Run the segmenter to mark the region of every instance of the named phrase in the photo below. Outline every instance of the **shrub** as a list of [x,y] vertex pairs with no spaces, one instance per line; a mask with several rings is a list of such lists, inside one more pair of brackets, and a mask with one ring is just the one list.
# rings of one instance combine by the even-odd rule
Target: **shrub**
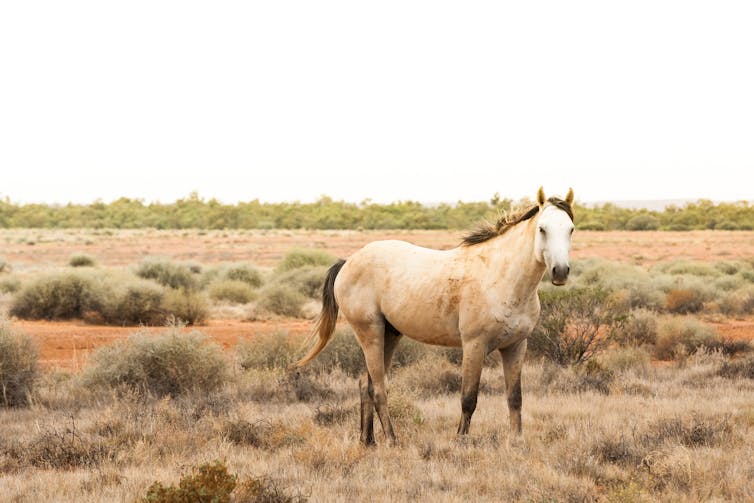
[[164,298],[164,291],[162,287],[150,281],[134,278],[111,285],[102,302],[101,313],[105,322],[118,325],[153,324],[162,323],[165,317],[162,306]]
[[626,348],[617,348],[607,351],[600,356],[600,361],[607,369],[615,371],[625,371],[635,369],[645,370],[649,368],[650,362],[650,355],[646,350],[641,348],[628,347]]
[[633,217],[629,219],[626,223],[626,229],[636,231],[655,230],[659,229],[660,225],[659,219],[651,215],[645,214],[641,214]]
[[251,266],[246,264],[230,264],[225,271],[224,277],[230,280],[237,281],[241,281],[253,288],[260,288],[263,284],[263,278],[260,272]]
[[2,277],[0,280],[0,293],[16,293],[21,287],[21,283],[19,279],[14,277]]
[[588,360],[609,345],[616,332],[620,329],[626,318],[626,314],[617,305],[606,289],[597,288],[581,288],[540,290],[541,312],[539,322],[528,339],[528,348],[534,354],[541,355],[560,365],[578,365]]
[[319,298],[328,268],[325,266],[304,266],[279,274],[275,279],[276,283],[288,286],[310,298]]
[[673,313],[682,314],[695,313],[702,310],[704,303],[704,297],[698,290],[692,289],[682,288],[680,289],[674,289],[667,293],[666,300],[666,309]]
[[177,320],[192,325],[200,323],[206,320],[209,314],[208,302],[204,294],[187,289],[166,291],[163,303],[163,310],[168,316],[172,316]]
[[12,302],[10,313],[14,316],[25,319],[60,319],[81,318],[86,311],[99,311],[101,307],[101,291],[100,286],[91,275],[72,271],[47,275],[37,278],[26,285],[17,293]]
[[717,371],[717,375],[727,378],[743,378],[754,379],[754,358],[750,357],[749,358],[732,361],[725,361]]
[[113,454],[110,449],[102,439],[83,435],[74,426],[61,429],[53,428],[46,428],[25,444],[15,443],[9,448],[4,449],[6,456],[37,468],[59,470],[69,470],[83,467],[88,468],[96,467]]
[[654,351],[655,357],[661,360],[668,360],[686,354],[690,354],[703,347],[709,348],[716,344],[720,344],[721,339],[714,329],[693,318],[685,317],[681,318],[667,318],[661,321],[658,328],[658,333]]
[[687,275],[707,277],[719,276],[720,272],[716,267],[705,262],[683,261],[676,261],[667,263],[659,264],[655,266],[654,270],[674,275]]
[[224,383],[227,373],[227,365],[221,349],[217,344],[210,343],[207,337],[196,331],[184,334],[179,326],[173,326],[165,333],[157,335],[142,332],[131,336],[128,340],[98,349],[91,357],[91,366],[86,369],[82,377],[84,383],[93,387],[127,388],[143,394],[151,393],[160,396],[175,396],[196,391],[205,394],[215,391]]
[[302,308],[307,298],[301,293],[288,285],[274,284],[268,286],[261,291],[261,296],[255,310],[283,316],[294,317],[300,317]]
[[643,345],[650,345],[655,343],[657,335],[657,315],[649,310],[642,309],[632,311],[626,322],[620,329],[615,332],[615,341],[622,346],[630,346],[635,347]]
[[147,279],[153,280],[165,286],[175,289],[181,288],[186,289],[195,289],[197,285],[196,274],[192,271],[190,266],[185,264],[175,264],[165,259],[151,258],[147,258],[142,261],[135,271],[137,276]]
[[72,267],[91,267],[95,266],[95,262],[94,258],[89,255],[81,253],[79,253],[71,256],[69,260],[69,265]]
[[239,365],[245,370],[252,369],[285,369],[291,366],[296,359],[297,353],[297,348],[286,332],[276,332],[278,333],[268,335],[256,336],[252,339],[247,339],[238,344],[236,351]]
[[337,368],[341,370],[346,374],[350,376],[357,377],[366,371],[366,366],[363,353],[353,333],[350,329],[337,329],[332,338],[332,339],[323,351],[309,365],[314,369],[320,371],[329,372]]
[[182,476],[178,486],[164,486],[159,482],[155,482],[148,488],[146,496],[140,501],[147,503],[175,503],[198,502],[227,503],[231,501],[231,494],[237,486],[237,477],[229,473],[224,462],[220,461],[211,462],[193,468],[191,474]]
[[750,314],[754,311],[754,287],[747,287],[727,294],[718,301],[718,305],[721,312],[728,316],[738,316]]
[[222,301],[226,301],[239,304],[245,304],[252,301],[256,298],[256,293],[248,283],[240,280],[220,280],[212,283],[209,288],[209,295],[213,300]]
[[461,388],[461,375],[458,367],[453,365],[439,355],[428,357],[414,364],[401,369],[395,374],[394,381],[397,387],[419,393],[422,397],[459,392]]
[[13,329],[9,321],[0,320],[0,404],[6,407],[27,405],[38,376],[37,362],[38,358],[38,351],[30,337]]
[[312,266],[331,266],[337,259],[324,251],[313,249],[294,249],[285,255],[285,256],[276,268],[276,272],[284,272],[303,267]]

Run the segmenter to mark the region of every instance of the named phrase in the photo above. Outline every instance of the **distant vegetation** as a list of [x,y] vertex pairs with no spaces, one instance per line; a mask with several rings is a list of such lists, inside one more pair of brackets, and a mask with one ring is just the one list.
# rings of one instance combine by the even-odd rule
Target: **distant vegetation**
[[[61,206],[41,204],[16,204],[7,199],[0,201],[0,228],[142,228],[175,229],[195,228],[206,229],[458,229],[469,228],[483,218],[492,219],[500,212],[529,202],[525,200],[517,202],[497,196],[486,202],[460,202],[453,204],[428,205],[412,201],[377,204],[367,200],[360,203],[351,203],[323,197],[312,203],[291,202],[281,203],[266,203],[256,200],[234,204],[224,204],[214,200],[204,200],[194,193],[188,197],[169,204],[148,203],[135,199],[122,198],[110,203],[72,204]],[[754,230],[754,205],[748,202],[722,203],[701,200],[681,207],[671,206],[662,211],[620,208],[610,203],[591,207],[576,205],[577,224],[580,229],[591,230],[693,230],[697,229]]]

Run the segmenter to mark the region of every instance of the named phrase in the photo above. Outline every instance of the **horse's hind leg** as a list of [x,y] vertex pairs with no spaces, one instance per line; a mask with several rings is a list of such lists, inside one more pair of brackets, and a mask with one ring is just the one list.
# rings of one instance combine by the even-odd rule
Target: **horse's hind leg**
[[527,340],[525,339],[513,346],[499,350],[502,356],[507,399],[509,411],[511,431],[519,437],[522,433],[521,410],[522,406],[521,379],[521,373],[527,346]]
[[[374,433],[374,424],[373,417],[375,404],[374,399],[374,389],[371,377],[368,371],[361,376],[359,381],[361,405],[361,430],[360,441],[367,446],[375,444]],[[391,360],[401,336],[398,332],[388,325],[385,330],[384,351],[384,365],[386,373],[390,368]]]
[[[372,383],[374,404],[385,435],[391,444],[395,444],[395,436],[389,416],[387,404],[387,395],[385,383],[385,363],[386,347],[385,324],[384,319],[380,319],[366,323],[352,325],[365,357],[368,373],[371,377]],[[368,406],[366,411],[362,407],[362,440],[369,440],[368,435],[369,428],[367,424],[370,416]],[[362,391],[362,398],[366,395]],[[367,381],[367,394],[369,389]]]

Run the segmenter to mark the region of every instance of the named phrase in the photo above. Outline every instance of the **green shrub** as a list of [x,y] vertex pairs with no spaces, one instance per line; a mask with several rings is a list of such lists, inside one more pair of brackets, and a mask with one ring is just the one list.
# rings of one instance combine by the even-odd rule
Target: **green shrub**
[[71,256],[69,260],[69,265],[72,267],[91,267],[95,266],[95,262],[94,258],[89,255],[81,253],[79,253]]
[[11,304],[10,313],[14,316],[25,319],[61,319],[80,318],[88,311],[100,312],[102,298],[101,287],[92,275],[76,271],[45,275],[37,278],[25,285],[15,296]]
[[221,348],[199,332],[182,333],[181,326],[169,327],[166,333],[155,335],[144,332],[137,333],[124,341],[98,349],[91,357],[91,364],[84,372],[82,378],[85,385],[94,387],[120,389],[124,387],[143,394],[153,394],[159,396],[174,396],[194,392],[205,394],[215,391],[225,382],[227,374],[227,364]]
[[196,273],[192,272],[191,267],[185,264],[177,264],[165,259],[153,258],[147,258],[142,261],[135,271],[136,275],[142,278],[154,280],[163,285],[175,289],[195,289],[198,283]]
[[246,282],[238,280],[219,280],[210,284],[208,292],[210,297],[214,300],[221,301],[226,301],[239,304],[245,304],[255,299],[258,296],[251,286]]
[[241,281],[253,288],[260,288],[264,283],[262,275],[257,269],[247,264],[238,263],[229,265],[225,270],[224,277],[230,280]]
[[588,360],[608,346],[616,333],[622,326],[627,316],[624,310],[616,304],[609,291],[599,287],[594,288],[564,288],[540,290],[541,314],[537,325],[528,339],[528,348],[533,354],[543,356],[560,365],[578,365]]
[[632,311],[626,322],[620,329],[615,332],[615,340],[619,345],[635,347],[654,344],[657,336],[657,316],[654,312],[644,309],[639,309]]
[[626,224],[626,230],[640,231],[651,230],[656,230],[660,228],[660,220],[652,215],[644,214],[640,214],[629,219]]
[[162,287],[150,281],[137,278],[125,278],[121,281],[111,283],[104,295],[101,307],[101,313],[103,320],[107,323],[117,325],[130,325],[145,324],[150,325],[163,323],[165,318],[163,307],[165,293]]
[[288,252],[276,268],[276,272],[284,272],[303,267],[312,266],[330,266],[336,261],[335,257],[323,251],[314,249],[295,249]]
[[651,356],[645,349],[636,347],[625,347],[623,348],[616,348],[605,352],[601,355],[599,360],[607,369],[615,371],[624,371],[634,369],[638,369],[645,370],[649,368]]
[[37,364],[38,360],[38,352],[35,345],[29,336],[15,330],[7,320],[0,320],[0,405],[7,407],[27,405],[38,376]]
[[691,354],[701,348],[709,348],[720,344],[722,340],[714,329],[693,318],[683,317],[679,318],[666,318],[659,323],[657,337],[654,350],[655,358],[662,360],[669,360],[681,356]]
[[659,264],[652,269],[673,275],[687,275],[707,277],[719,276],[720,272],[715,266],[705,262],[683,261],[676,261],[667,263]]
[[167,317],[173,316],[176,320],[184,322],[190,325],[194,325],[205,321],[209,315],[209,305],[206,296],[202,293],[187,289],[182,289],[178,290],[170,290],[165,293],[162,308]]
[[321,293],[328,267],[326,266],[305,266],[287,271],[276,276],[274,281],[278,284],[286,285],[310,298],[317,298],[321,297]]
[[300,317],[306,298],[301,292],[288,285],[276,284],[266,286],[261,292],[256,307],[257,312],[265,312],[282,316],[295,317]]

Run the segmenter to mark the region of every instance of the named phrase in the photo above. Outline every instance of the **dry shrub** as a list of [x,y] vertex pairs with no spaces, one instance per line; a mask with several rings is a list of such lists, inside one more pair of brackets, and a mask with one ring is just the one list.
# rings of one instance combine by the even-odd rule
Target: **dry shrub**
[[278,482],[265,477],[252,478],[241,481],[233,495],[231,502],[236,503],[304,503],[308,500],[304,495],[298,494],[288,494],[287,489]]
[[649,425],[639,436],[640,442],[649,447],[655,447],[665,442],[674,442],[689,447],[709,447],[723,445],[730,440],[733,433],[733,425],[730,417],[726,416],[720,418],[704,417],[694,414],[688,417],[676,417],[660,419]]
[[724,361],[716,373],[716,374],[722,377],[733,379],[736,378],[743,378],[754,379],[754,358],[750,357],[749,358],[732,361]]
[[650,345],[656,343],[657,331],[657,316],[654,312],[644,309],[635,309],[630,315],[623,326],[615,332],[615,342],[622,346],[636,347],[644,345]]
[[19,466],[31,466],[42,469],[65,470],[80,468],[93,468],[99,466],[103,461],[112,458],[113,454],[108,445],[100,438],[88,436],[83,434],[75,428],[75,422],[70,426],[58,429],[52,427],[46,428],[26,443],[13,442],[0,448],[0,454],[17,461]]
[[704,296],[698,290],[687,288],[672,289],[667,293],[665,306],[668,311],[673,313],[682,314],[695,313],[701,311],[704,306]]
[[278,284],[268,285],[268,286],[261,291],[260,298],[254,310],[253,316],[258,316],[267,313],[281,316],[294,317],[300,317],[303,306],[307,299],[303,294],[289,285]]
[[238,363],[244,370],[255,369],[288,369],[296,359],[299,344],[294,343],[287,332],[277,332],[269,335],[260,335],[250,339],[246,339],[239,343],[236,349]]
[[314,249],[295,249],[288,252],[276,268],[276,272],[280,273],[303,267],[312,266],[330,266],[336,261],[335,257],[323,251]]
[[166,259],[154,258],[147,258],[142,261],[136,269],[136,275],[145,279],[153,280],[165,286],[175,289],[195,289],[198,284],[196,274],[188,264],[176,264]]
[[32,339],[24,333],[16,331],[7,320],[0,320],[0,405],[7,407],[24,406],[28,404],[38,376],[38,351]]
[[721,271],[717,268],[709,263],[692,261],[682,260],[678,261],[666,263],[656,265],[653,270],[673,275],[686,275],[706,277],[714,277],[720,275]]
[[641,370],[645,371],[649,368],[651,357],[648,351],[642,348],[630,347],[625,347],[621,348],[617,348],[603,352],[598,361],[608,369],[615,371]]
[[206,296],[202,293],[189,289],[179,289],[166,292],[163,303],[163,309],[167,316],[172,317],[176,320],[192,325],[198,324],[204,322],[209,315],[209,306]]
[[613,371],[602,366],[595,360],[591,360],[581,367],[563,367],[558,365],[548,364],[544,365],[541,379],[543,384],[548,391],[553,391],[562,394],[576,394],[591,391],[595,391],[606,395],[610,394],[611,386],[615,376]]
[[11,315],[26,319],[59,319],[82,318],[87,311],[99,311],[101,307],[102,294],[100,284],[93,275],[82,271],[71,271],[41,276],[28,283],[17,293],[13,299],[10,310]]
[[209,295],[213,300],[222,301],[227,301],[232,303],[243,304],[249,303],[257,297],[256,293],[252,287],[246,282],[239,280],[221,280],[210,283],[209,290]]
[[21,282],[18,278],[11,276],[0,278],[0,294],[7,293],[16,293],[21,287]]
[[542,312],[538,323],[528,340],[528,348],[533,354],[542,356],[560,365],[578,365],[588,360],[608,346],[616,332],[620,330],[627,316],[624,311],[607,290],[599,287],[540,290],[540,297]]
[[428,357],[414,364],[401,369],[396,374],[393,380],[396,388],[406,389],[424,396],[428,396],[455,393],[461,390],[461,377],[458,367],[438,356]]
[[336,424],[341,424],[355,418],[356,405],[345,406],[338,402],[328,402],[328,403],[317,405],[313,414],[313,421],[320,426],[330,426]]
[[366,365],[363,353],[353,333],[350,329],[338,329],[325,349],[309,365],[314,371],[325,372],[330,372],[335,369],[339,369],[349,376],[358,377],[366,371]]
[[198,502],[229,503],[231,499],[231,494],[237,486],[237,477],[229,473],[224,462],[216,461],[192,468],[192,473],[181,477],[178,486],[164,486],[159,482],[153,483],[148,489],[145,497],[140,501],[151,503],[179,503]]
[[692,354],[699,348],[711,348],[723,341],[714,329],[693,318],[683,317],[681,318],[666,318],[661,321],[658,327],[658,333],[653,355],[659,360],[670,360],[680,356]]
[[96,263],[93,257],[87,254],[82,253],[78,253],[71,256],[69,260],[69,265],[72,267],[93,267]]
[[332,398],[333,394],[330,388],[317,381],[309,372],[294,370],[288,372],[277,382],[282,395],[287,395],[290,400],[308,402],[316,400],[324,400]]
[[159,396],[174,396],[194,392],[206,394],[216,391],[226,381],[227,371],[227,364],[221,348],[199,332],[182,333],[181,326],[172,326],[165,333],[157,335],[142,332],[131,336],[128,340],[98,349],[91,357],[91,364],[85,371],[82,377],[84,384],[88,386],[118,389],[126,388],[142,394],[153,394]]
[[754,310],[754,287],[749,287],[730,292],[718,300],[718,305],[721,312],[728,316],[741,316],[751,314]]
[[163,287],[152,282],[137,278],[124,278],[122,282],[113,283],[108,290],[103,292],[100,310],[103,320],[109,324],[122,325],[153,324],[163,323],[164,317],[163,307],[164,295]]

